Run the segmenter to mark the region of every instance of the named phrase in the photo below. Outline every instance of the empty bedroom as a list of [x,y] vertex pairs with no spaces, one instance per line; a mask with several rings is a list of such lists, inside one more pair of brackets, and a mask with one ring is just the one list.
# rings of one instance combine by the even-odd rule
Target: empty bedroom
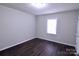
[[0,3],[0,56],[78,56],[79,54],[79,3]]

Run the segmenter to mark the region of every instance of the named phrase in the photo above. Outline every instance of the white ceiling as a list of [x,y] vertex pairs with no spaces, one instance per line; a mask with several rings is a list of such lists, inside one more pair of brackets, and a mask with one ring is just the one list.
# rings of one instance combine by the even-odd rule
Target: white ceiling
[[79,3],[48,3],[48,4],[45,8],[39,9],[34,7],[29,4],[31,3],[0,3],[0,5],[2,5],[12,8],[25,12],[28,12],[33,14],[36,15],[46,14],[59,12],[66,11],[75,10],[79,10]]

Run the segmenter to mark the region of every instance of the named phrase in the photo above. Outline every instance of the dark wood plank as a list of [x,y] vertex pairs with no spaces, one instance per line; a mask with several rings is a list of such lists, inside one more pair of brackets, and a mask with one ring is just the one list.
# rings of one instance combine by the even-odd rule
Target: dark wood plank
[[36,38],[31,40],[18,45],[2,51],[0,53],[1,56],[74,56],[75,54],[74,55],[75,51],[75,48],[71,46],[66,45],[54,42],[49,41],[42,39]]

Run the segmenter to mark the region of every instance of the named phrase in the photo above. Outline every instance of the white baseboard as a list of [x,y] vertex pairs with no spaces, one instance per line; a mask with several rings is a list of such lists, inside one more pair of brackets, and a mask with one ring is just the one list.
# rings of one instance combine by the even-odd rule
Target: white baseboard
[[[4,50],[9,48],[20,44],[28,41],[35,38],[36,37],[32,37],[26,40],[13,45],[5,47],[5,48],[0,49],[0,51]],[[50,41],[55,42],[62,44],[69,45],[67,46],[72,46],[76,47],[76,45],[69,44],[56,41],[52,40],[49,40],[45,38],[40,38],[43,39]]]
[[[49,40],[47,38],[41,38],[41,39],[45,39],[45,40],[52,41],[52,42],[56,42],[61,44],[68,45],[68,46],[73,46],[73,47],[76,47],[76,45],[73,44],[63,43],[63,42],[59,42],[59,41],[51,40],[50,38]],[[40,38],[40,37],[39,37]]]
[[35,38],[36,37],[32,37],[24,41],[20,42],[19,42],[16,44],[9,46],[5,47],[1,49],[0,50],[1,51],[9,48],[20,44],[28,41]]

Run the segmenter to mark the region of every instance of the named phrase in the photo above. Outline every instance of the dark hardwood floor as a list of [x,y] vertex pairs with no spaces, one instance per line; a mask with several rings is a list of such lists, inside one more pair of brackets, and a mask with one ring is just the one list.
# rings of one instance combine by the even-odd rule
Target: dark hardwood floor
[[73,56],[76,54],[74,54],[75,52],[75,48],[71,46],[69,46],[62,44],[49,41],[41,39],[36,38],[31,40],[16,46],[10,48],[2,51],[0,52],[0,56]]

